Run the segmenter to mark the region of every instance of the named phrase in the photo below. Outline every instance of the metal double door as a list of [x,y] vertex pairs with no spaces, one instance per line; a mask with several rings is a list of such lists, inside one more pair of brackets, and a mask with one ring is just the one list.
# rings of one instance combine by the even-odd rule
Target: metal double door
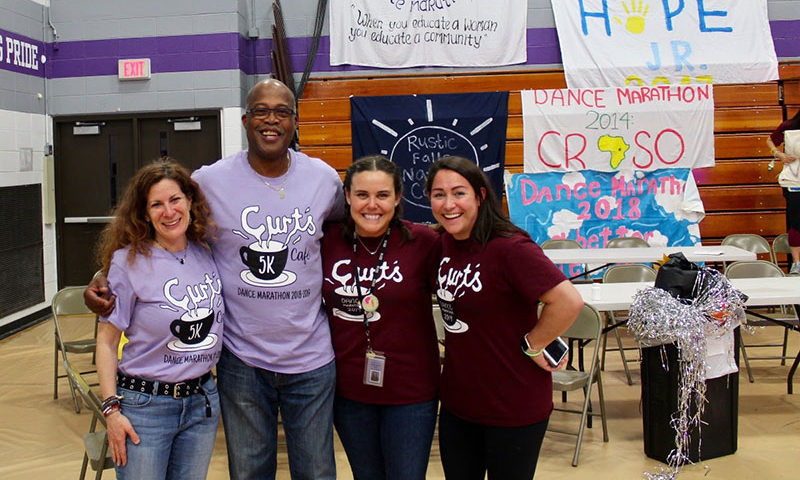
[[218,160],[221,153],[220,118],[218,111],[151,114],[147,116],[117,116],[67,117],[55,118],[54,143],[58,287],[87,284],[98,267],[96,246],[100,233],[112,217],[114,208],[122,196],[130,179],[140,167],[161,156],[170,156],[191,170]]

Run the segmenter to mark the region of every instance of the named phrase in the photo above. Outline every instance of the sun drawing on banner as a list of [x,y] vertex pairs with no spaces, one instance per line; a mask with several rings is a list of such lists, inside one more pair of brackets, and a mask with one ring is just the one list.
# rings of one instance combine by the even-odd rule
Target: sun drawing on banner
[[[403,198],[412,205],[431,210],[424,191],[428,170],[434,161],[444,156],[455,155],[466,157],[473,161],[486,173],[501,167],[499,162],[482,165],[479,153],[489,148],[486,142],[476,146],[476,135],[492,123],[493,118],[489,117],[467,131],[463,126],[459,126],[459,118],[454,118],[449,126],[432,125],[435,119],[434,113],[435,107],[432,99],[426,99],[426,117],[427,125],[417,125],[413,118],[407,118],[408,130],[399,132],[375,118],[370,121],[373,125],[395,139],[391,151],[383,149],[379,152],[398,165],[408,165],[401,170],[403,182]],[[398,158],[408,155],[407,162],[398,162]]]

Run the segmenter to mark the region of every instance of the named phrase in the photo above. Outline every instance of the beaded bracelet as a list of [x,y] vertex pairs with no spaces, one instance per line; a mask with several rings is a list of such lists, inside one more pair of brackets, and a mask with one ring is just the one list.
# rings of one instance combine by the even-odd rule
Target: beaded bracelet
[[120,403],[123,397],[118,395],[112,395],[103,400],[101,407],[104,416],[108,416],[114,409],[120,409],[121,407]]

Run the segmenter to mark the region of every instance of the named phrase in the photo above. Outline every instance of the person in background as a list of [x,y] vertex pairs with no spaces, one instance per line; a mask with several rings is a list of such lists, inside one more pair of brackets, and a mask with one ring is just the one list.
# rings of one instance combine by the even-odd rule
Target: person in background
[[[249,148],[195,171],[193,177],[204,191],[219,229],[211,247],[222,280],[227,314],[223,346],[217,372],[231,479],[276,478],[279,412],[285,435],[292,480],[336,480],[333,444],[333,402],[335,390],[335,363],[327,317],[322,304],[322,266],[320,248],[324,221],[341,219],[344,200],[339,174],[323,161],[290,149],[297,122],[296,101],[291,89],[275,78],[258,82],[247,95],[245,112],[241,117]],[[113,301],[103,289],[102,278],[95,278],[84,294],[87,305],[95,312],[113,308]]]
[[[787,235],[791,253],[792,263],[789,274],[800,275],[800,187],[783,187],[782,191],[787,204],[786,213]],[[776,161],[780,161],[784,166],[799,159],[780,150],[784,145],[784,131],[800,129],[800,110],[792,118],[781,123],[767,138],[766,143]],[[772,169],[773,162],[770,166]]]
[[355,480],[425,480],[438,407],[439,350],[432,314],[432,297],[436,266],[439,258],[439,235],[429,227],[401,220],[402,181],[397,166],[384,157],[378,155],[361,158],[350,165],[344,178],[345,222],[327,225],[323,242],[323,293],[331,329],[337,369],[337,392],[334,407],[334,423],[348,458]]
[[[114,219],[103,233],[100,252],[102,268],[107,274],[109,287],[116,297],[116,308],[107,316],[101,317],[97,335],[97,367],[107,425],[107,436],[118,479],[205,479],[212,454],[220,415],[219,395],[210,371],[218,361],[222,345],[224,307],[220,277],[205,239],[213,225],[209,219],[209,208],[205,198],[186,170],[171,159],[165,157],[142,168],[132,179],[116,211]],[[118,347],[122,331],[128,339],[118,364]]]
[[[439,434],[441,459],[446,478],[462,480],[483,479],[488,471],[489,480],[530,480],[534,476],[539,452],[553,406],[551,372],[557,368],[549,365],[542,354],[544,348],[571,325],[583,306],[580,294],[524,231],[513,225],[503,214],[488,180],[475,163],[462,157],[452,156],[436,160],[428,173],[426,187],[434,217],[445,231],[442,235],[442,255],[437,274],[437,294],[446,328],[444,365],[441,380]],[[541,313],[537,315],[537,307],[542,303]]]

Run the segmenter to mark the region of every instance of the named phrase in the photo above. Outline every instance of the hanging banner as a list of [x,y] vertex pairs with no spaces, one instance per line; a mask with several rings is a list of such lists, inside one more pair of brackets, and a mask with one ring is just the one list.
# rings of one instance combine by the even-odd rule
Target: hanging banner
[[589,170],[611,171],[626,170],[654,170],[664,168],[696,168],[714,166],[714,112],[713,89],[711,85],[662,85],[655,87],[630,87],[534,90],[521,91],[523,116],[524,172],[539,172]]
[[347,64],[391,68],[423,66],[496,66],[523,63],[527,62],[526,35],[528,0],[498,0],[490,2],[474,0],[330,0],[330,65]]
[[513,223],[527,231],[537,243],[553,238],[567,238],[576,240],[584,248],[603,248],[610,238],[636,236],[644,239],[653,246],[687,246],[700,244],[699,223],[706,214],[690,169],[663,169],[650,172],[606,172],[588,171],[506,175],[506,192],[510,216]]
[[731,1],[727,0],[664,0],[660,1],[638,0],[551,0],[567,83],[570,88],[587,87],[704,83],[759,83],[778,79],[777,60],[769,25],[766,0]]
[[503,186],[503,177],[508,106],[508,91],[477,93],[359,97],[351,97],[351,119],[353,160],[366,155],[382,154],[398,165],[403,179],[403,206],[405,219],[417,222],[434,222],[424,188],[428,171],[433,162],[440,157],[458,155],[474,161],[489,178],[498,196]]

